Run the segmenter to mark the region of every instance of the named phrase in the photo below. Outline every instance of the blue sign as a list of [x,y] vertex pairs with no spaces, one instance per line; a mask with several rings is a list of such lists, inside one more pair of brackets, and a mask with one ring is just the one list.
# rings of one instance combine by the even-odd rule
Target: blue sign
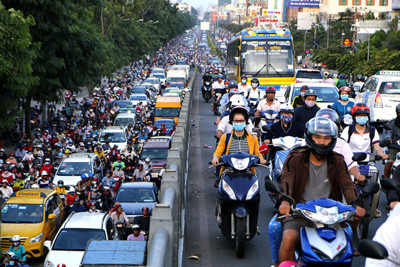
[[304,7],[315,8],[319,8],[320,1],[318,0],[287,0],[287,6],[290,7]]

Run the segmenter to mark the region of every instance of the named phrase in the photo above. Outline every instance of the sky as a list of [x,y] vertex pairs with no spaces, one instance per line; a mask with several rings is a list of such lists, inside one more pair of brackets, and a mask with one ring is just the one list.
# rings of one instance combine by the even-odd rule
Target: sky
[[182,3],[186,3],[192,6],[197,10],[200,11],[199,8],[200,7],[203,9],[201,10],[203,11],[198,13],[204,14],[202,12],[204,12],[208,9],[209,5],[213,6],[218,4],[218,0],[182,0]]

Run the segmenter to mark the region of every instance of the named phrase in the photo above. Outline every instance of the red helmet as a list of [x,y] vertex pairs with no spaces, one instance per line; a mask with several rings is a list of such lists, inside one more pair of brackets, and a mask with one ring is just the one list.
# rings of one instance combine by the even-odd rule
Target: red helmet
[[268,86],[265,91],[265,93],[276,93],[276,89],[272,86]]
[[57,267],[66,267],[66,265],[64,264],[58,264]]
[[370,110],[368,106],[362,103],[358,103],[354,105],[352,109],[352,115],[354,116],[358,114],[368,114],[368,115],[370,114]]
[[351,89],[350,88],[346,86],[341,86],[343,87],[340,87],[339,91],[339,95],[341,92],[347,92],[349,95],[351,93]]

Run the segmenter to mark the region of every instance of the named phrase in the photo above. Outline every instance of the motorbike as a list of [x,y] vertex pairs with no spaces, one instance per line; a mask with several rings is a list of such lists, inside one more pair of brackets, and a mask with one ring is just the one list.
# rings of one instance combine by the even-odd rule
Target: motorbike
[[265,127],[263,129],[263,126],[271,126],[278,118],[278,112],[277,112],[273,110],[269,110],[265,111],[261,111],[260,114],[260,119],[259,128],[261,129],[261,133],[264,134],[267,132],[265,128]]
[[218,116],[220,115],[219,110],[218,112],[220,105],[220,100],[218,100],[216,99],[221,98],[222,94],[222,92],[226,89],[216,89],[214,90],[214,94],[213,98],[214,96],[213,110],[215,115]]
[[254,117],[254,113],[256,112],[256,108],[257,108],[259,102],[257,98],[249,98],[248,101],[249,113],[249,117],[252,118]]
[[241,152],[223,155],[219,166],[224,166],[225,168],[221,175],[221,179],[218,190],[218,201],[216,207],[216,211],[217,223],[221,230],[224,237],[229,240],[235,241],[236,247],[236,256],[241,259],[245,254],[245,242],[251,240],[258,231],[257,223],[258,219],[260,196],[259,182],[257,177],[250,169],[251,167],[264,166],[258,164],[259,160],[257,156],[252,155]]
[[[268,180],[279,182],[281,175],[284,163],[290,151],[294,149],[304,145],[304,139],[296,137],[288,136],[277,138],[272,139],[272,144],[269,146],[273,147],[276,152],[275,157],[271,157],[271,153],[275,153],[270,149],[267,158],[267,162],[272,161],[268,165],[268,173],[265,177],[266,180],[270,179]],[[274,194],[269,194],[270,198],[273,203],[276,203],[278,199],[278,195]]]
[[115,183],[114,184],[114,192],[117,192],[120,187],[122,183],[123,182],[122,177],[118,176],[114,176]]
[[[300,245],[296,249],[298,266],[351,266],[353,257],[352,234],[351,228],[346,222],[351,221],[356,214],[356,208],[350,205],[345,205],[340,202],[330,199],[324,198],[296,204],[292,198],[282,192],[282,188],[279,183],[272,181],[267,181],[265,186],[268,191],[290,198],[293,204],[290,215],[294,218],[302,218],[311,224],[313,227],[302,227],[300,230]],[[362,189],[364,194],[373,194],[379,191],[379,183],[370,183]],[[284,215],[276,218],[277,221],[282,221],[287,217]]]
[[202,87],[202,91],[203,97],[206,102],[208,102],[212,97],[211,93],[212,85],[211,81],[204,81],[204,83]]
[[115,227],[117,231],[117,240],[127,240],[128,234],[128,226],[127,226],[125,221],[118,221],[115,223]]

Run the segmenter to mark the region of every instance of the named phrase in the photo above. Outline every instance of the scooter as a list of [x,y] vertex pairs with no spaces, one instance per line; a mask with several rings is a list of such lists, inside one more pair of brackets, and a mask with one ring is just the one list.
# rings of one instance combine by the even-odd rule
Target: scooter
[[211,81],[205,81],[202,87],[202,92],[204,100],[207,102],[212,98],[211,92],[212,86]]
[[258,231],[257,223],[258,219],[260,196],[259,182],[257,177],[250,169],[251,167],[264,166],[258,164],[259,160],[257,156],[248,154],[241,152],[223,155],[219,166],[224,166],[225,168],[221,175],[221,179],[218,190],[218,200],[216,208],[216,214],[218,225],[221,229],[223,235],[227,240],[235,241],[236,247],[236,256],[241,259],[245,254],[245,242],[251,240]]
[[[295,201],[289,196],[282,192],[282,187],[277,182],[271,181],[266,181],[266,189],[271,192],[284,196],[291,200],[293,204],[290,215],[294,218],[302,218],[314,226],[311,227],[302,227],[300,230],[300,246],[296,249],[297,255],[298,266],[351,266],[353,257],[352,235],[351,228],[346,222],[351,221],[356,214],[356,208],[350,205],[345,205],[340,202],[325,198],[310,201],[296,205]],[[379,183],[371,183],[363,188],[363,193],[368,194],[373,194],[379,191]],[[277,221],[282,221],[287,217],[284,215],[276,218]]]

